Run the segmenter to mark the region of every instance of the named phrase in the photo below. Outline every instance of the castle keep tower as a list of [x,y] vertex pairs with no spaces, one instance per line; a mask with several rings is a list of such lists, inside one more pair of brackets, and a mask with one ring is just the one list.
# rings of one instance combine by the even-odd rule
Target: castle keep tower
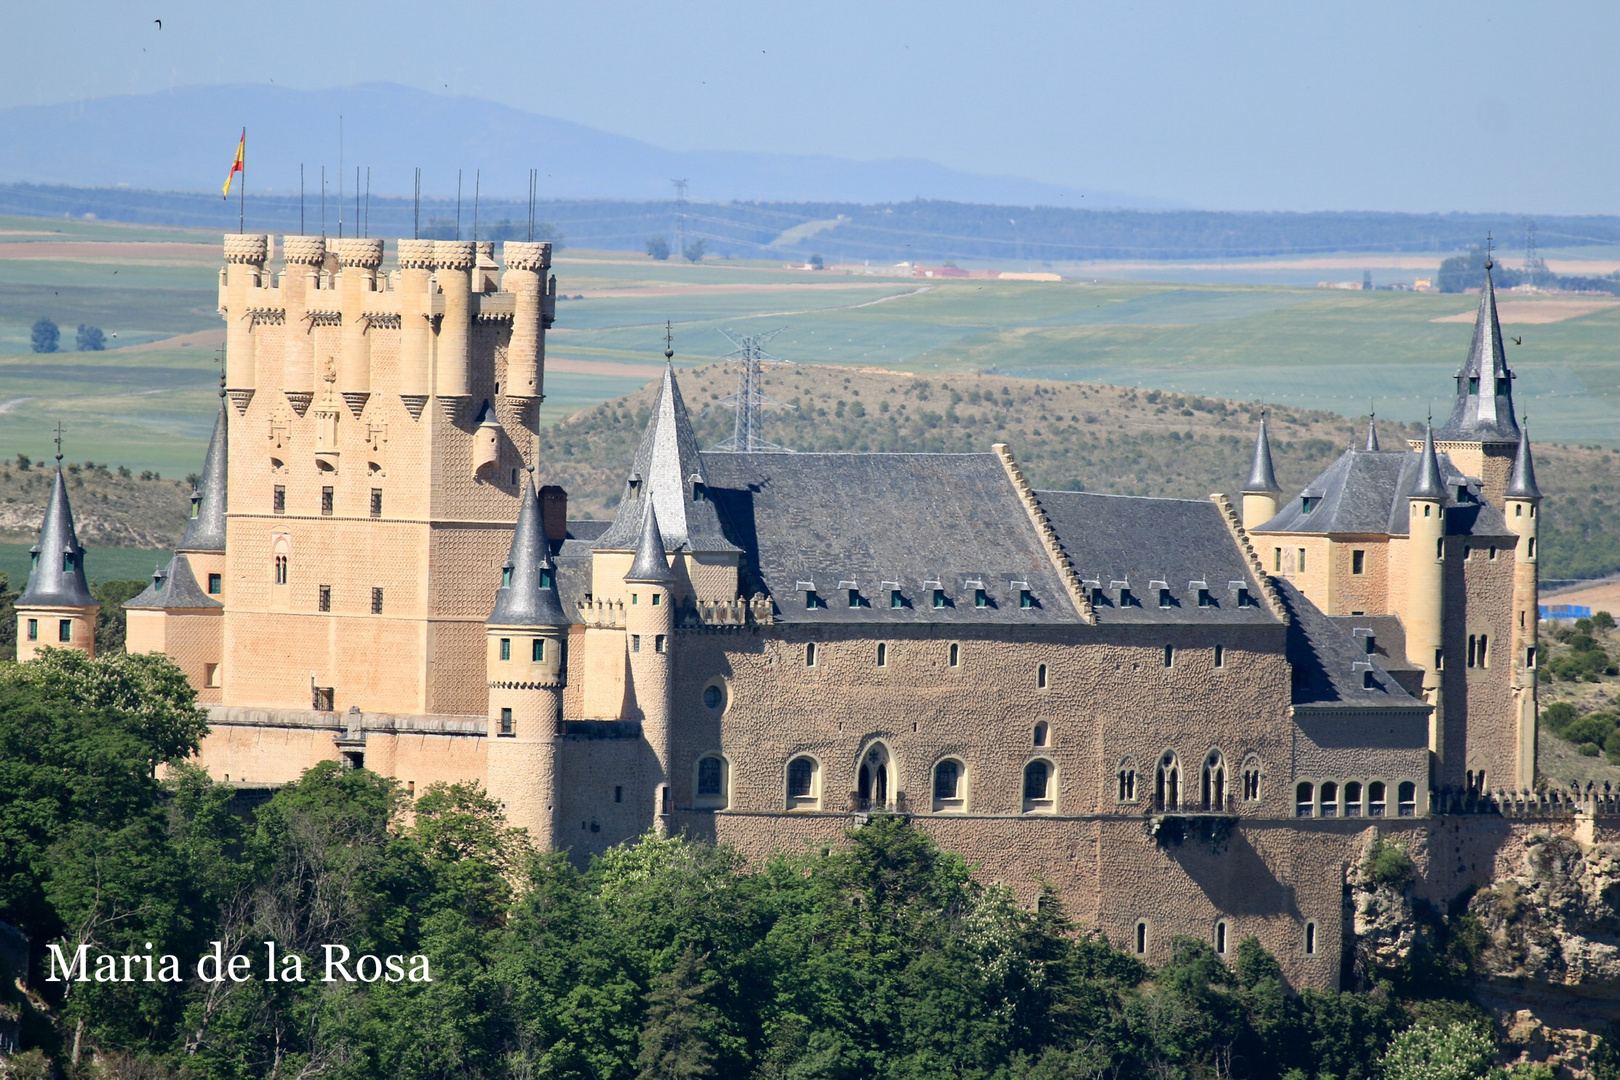
[[[484,717],[488,692],[478,659],[485,646],[482,623],[495,601],[495,580],[525,493],[524,460],[537,429],[544,330],[553,316],[555,288],[539,284],[551,261],[548,244],[508,244],[520,294],[503,289],[493,246],[454,241],[400,241],[398,268],[388,270],[381,240],[283,237],[284,266],[279,275],[269,273],[270,239],[227,236],[219,302],[228,326],[227,389],[232,412],[226,481],[232,493],[220,585],[230,600],[223,613],[222,654],[231,661],[220,689],[221,705]],[[199,584],[211,572],[186,555]],[[481,427],[477,406],[489,402]]]
[[673,614],[672,589],[675,579],[666,560],[665,546],[653,501],[646,502],[641,536],[631,567],[624,577],[628,601],[624,612],[633,705],[640,715],[643,735],[656,762],[653,784],[655,795],[653,812],[660,831],[665,830],[672,810],[669,776],[671,758]]
[[1446,492],[1431,430],[1426,432],[1418,468],[1418,476],[1408,496],[1409,540],[1407,546],[1407,595],[1404,610],[1408,660],[1423,670],[1423,697],[1434,709],[1430,717],[1430,751],[1442,762],[1446,754],[1441,684],[1444,661],[1444,591]]
[[23,662],[33,659],[43,647],[64,648],[94,654],[97,603],[90,592],[84,572],[84,549],[79,545],[58,452],[54,484],[36,544],[31,548],[31,567],[26,586],[15,601],[18,622],[17,659]]

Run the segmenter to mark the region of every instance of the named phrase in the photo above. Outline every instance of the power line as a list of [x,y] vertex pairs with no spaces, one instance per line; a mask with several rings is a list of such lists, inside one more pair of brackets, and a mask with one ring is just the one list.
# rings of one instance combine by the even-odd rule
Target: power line
[[686,195],[688,182],[687,178],[671,179],[676,195],[675,203],[676,215],[675,223],[677,239],[676,250],[677,254],[684,257],[686,248],[685,236],[686,218]]
[[736,361],[739,368],[738,389],[733,395],[721,400],[719,404],[735,409],[736,417],[733,436],[717,445],[715,450],[736,452],[787,451],[783,446],[765,441],[763,436],[762,413],[766,407],[791,408],[764,396],[762,367],[765,363],[792,364],[766,351],[764,345],[785,328],[778,328],[759,335],[738,335],[728,328],[720,328],[720,332],[737,347],[721,359]]

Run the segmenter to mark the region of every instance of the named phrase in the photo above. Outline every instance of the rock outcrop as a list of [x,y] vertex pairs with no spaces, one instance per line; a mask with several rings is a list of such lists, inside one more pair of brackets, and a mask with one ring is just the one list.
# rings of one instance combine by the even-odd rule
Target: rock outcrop
[[1475,895],[1468,908],[1488,937],[1481,955],[1481,973],[1489,977],[1532,981],[1586,990],[1620,999],[1620,845],[1597,845],[1585,848],[1567,837],[1532,837],[1519,871]]

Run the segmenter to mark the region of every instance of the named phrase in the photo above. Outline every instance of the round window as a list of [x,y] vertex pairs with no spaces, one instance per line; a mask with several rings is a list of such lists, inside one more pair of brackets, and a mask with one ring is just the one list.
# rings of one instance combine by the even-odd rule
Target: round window
[[710,709],[719,709],[723,704],[725,695],[723,689],[718,685],[709,685],[703,689],[703,704]]

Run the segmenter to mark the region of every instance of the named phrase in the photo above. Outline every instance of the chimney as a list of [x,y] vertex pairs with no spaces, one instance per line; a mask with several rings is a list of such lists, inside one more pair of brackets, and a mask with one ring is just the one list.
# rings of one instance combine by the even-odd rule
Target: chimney
[[547,538],[555,542],[561,542],[567,535],[566,523],[567,515],[567,493],[562,487],[555,485],[547,485],[540,488],[538,493],[542,511],[542,521]]

